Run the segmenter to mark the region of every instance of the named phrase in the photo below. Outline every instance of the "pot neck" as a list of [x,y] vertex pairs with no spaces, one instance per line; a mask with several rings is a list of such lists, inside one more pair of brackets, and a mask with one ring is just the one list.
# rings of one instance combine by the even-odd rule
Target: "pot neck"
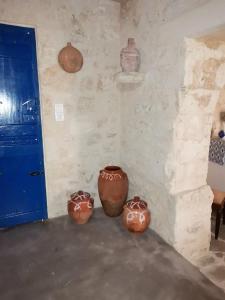
[[135,48],[136,44],[135,46],[135,39],[133,38],[128,38],[128,48]]

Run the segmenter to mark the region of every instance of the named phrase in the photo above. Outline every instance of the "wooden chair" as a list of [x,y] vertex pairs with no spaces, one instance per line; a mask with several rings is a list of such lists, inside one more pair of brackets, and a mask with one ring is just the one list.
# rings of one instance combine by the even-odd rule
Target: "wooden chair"
[[212,188],[212,189],[214,196],[212,207],[216,212],[216,218],[215,233],[215,237],[216,241],[218,239],[221,222],[221,218],[223,214],[223,224],[225,224],[225,192],[222,192]]

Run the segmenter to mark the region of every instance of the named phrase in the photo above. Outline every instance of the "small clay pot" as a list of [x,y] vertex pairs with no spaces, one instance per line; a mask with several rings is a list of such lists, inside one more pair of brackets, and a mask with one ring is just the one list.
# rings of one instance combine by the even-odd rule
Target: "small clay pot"
[[119,216],[122,212],[124,204],[127,198],[128,190],[128,179],[127,175],[120,167],[116,166],[108,166],[101,170],[98,180],[98,187],[99,195],[105,214],[111,217]]
[[93,212],[94,204],[94,199],[90,197],[90,194],[82,191],[78,191],[78,192],[71,194],[71,198],[68,202],[68,213],[71,218],[78,224],[83,224],[87,223]]
[[149,226],[151,217],[150,216],[150,212],[148,208],[147,203],[136,196],[135,198],[130,200],[124,205],[123,216],[123,223],[124,225],[129,231],[134,232],[144,232],[148,227]]
[[62,49],[59,53],[58,57],[58,61],[63,70],[69,73],[73,73],[77,72],[82,68],[83,64],[83,57],[80,51],[72,46],[71,43],[67,43],[67,46]]

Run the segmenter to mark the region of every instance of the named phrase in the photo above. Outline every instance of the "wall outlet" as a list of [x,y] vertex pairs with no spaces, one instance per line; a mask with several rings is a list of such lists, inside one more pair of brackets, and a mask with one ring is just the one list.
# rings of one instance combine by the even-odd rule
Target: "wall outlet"
[[55,104],[55,119],[57,122],[61,122],[64,121],[64,108],[63,104]]

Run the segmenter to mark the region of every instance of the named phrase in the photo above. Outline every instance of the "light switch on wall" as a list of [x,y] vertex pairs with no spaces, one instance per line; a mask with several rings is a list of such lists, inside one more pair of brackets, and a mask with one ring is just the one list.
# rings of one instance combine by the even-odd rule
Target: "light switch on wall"
[[55,104],[55,119],[57,122],[61,122],[64,121],[64,108],[63,104]]

